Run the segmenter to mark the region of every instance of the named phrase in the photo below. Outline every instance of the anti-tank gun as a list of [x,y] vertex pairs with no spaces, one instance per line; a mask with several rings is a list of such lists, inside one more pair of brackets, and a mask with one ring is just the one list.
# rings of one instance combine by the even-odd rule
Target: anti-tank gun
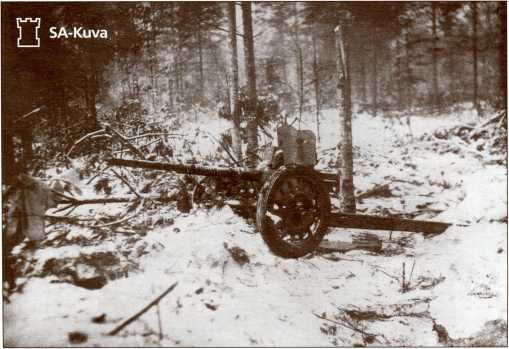
[[368,215],[348,214],[331,210],[330,195],[339,192],[339,177],[332,173],[322,172],[314,169],[317,162],[315,133],[308,130],[297,130],[286,124],[277,129],[278,144],[267,151],[262,165],[257,169],[249,170],[230,168],[217,168],[194,165],[120,159],[114,158],[107,161],[111,165],[165,171],[205,177],[196,187],[193,193],[194,204],[204,204],[209,205],[219,201],[229,203],[234,201],[241,206],[256,207],[256,224],[263,238],[273,253],[283,257],[297,258],[312,252],[320,243],[327,232],[329,226],[346,228],[419,232],[427,234],[435,234],[443,231],[450,225],[445,223],[412,220]]

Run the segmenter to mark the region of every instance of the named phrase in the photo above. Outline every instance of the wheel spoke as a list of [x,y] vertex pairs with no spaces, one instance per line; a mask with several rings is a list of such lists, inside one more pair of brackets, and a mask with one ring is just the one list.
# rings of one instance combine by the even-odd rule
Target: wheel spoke
[[317,225],[316,223],[319,210],[316,190],[312,188],[313,184],[310,180],[304,177],[295,177],[284,180],[275,188],[267,208],[268,212],[277,217],[278,222],[275,226],[281,238],[286,241],[293,243],[302,243],[314,235]]
[[[325,223],[322,219],[324,210],[328,210],[328,198],[323,196],[328,194],[322,188],[318,178],[311,169],[301,168],[284,168],[275,173],[270,186],[265,193],[265,204],[259,208],[259,218],[265,217],[262,222],[269,224],[265,230],[261,224],[262,234],[273,251],[278,254],[297,257],[305,254],[314,248],[325,232]],[[269,242],[273,239],[274,243]]]

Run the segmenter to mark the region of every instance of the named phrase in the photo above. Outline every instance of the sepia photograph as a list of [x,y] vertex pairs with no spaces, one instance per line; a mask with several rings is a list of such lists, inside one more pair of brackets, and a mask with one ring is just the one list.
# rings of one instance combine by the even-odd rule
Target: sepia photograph
[[80,1],[1,1],[2,337],[5,347],[508,347],[507,5],[505,1]]

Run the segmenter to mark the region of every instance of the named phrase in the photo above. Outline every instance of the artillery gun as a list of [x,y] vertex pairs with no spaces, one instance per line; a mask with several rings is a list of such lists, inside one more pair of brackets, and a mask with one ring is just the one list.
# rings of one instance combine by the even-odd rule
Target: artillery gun
[[315,134],[308,130],[297,130],[287,124],[277,129],[278,145],[268,150],[260,168],[250,170],[227,168],[212,168],[201,166],[113,158],[108,160],[109,165],[159,170],[206,177],[196,187],[193,194],[193,201],[198,204],[219,196],[223,199],[235,198],[241,201],[243,205],[256,205],[256,226],[272,252],[280,257],[293,258],[301,257],[315,250],[327,232],[329,226],[345,228],[417,232],[428,234],[442,233],[450,225],[446,223],[423,221],[369,215],[349,214],[331,210],[330,195],[339,192],[339,177],[332,173],[317,171],[314,167],[317,163]]

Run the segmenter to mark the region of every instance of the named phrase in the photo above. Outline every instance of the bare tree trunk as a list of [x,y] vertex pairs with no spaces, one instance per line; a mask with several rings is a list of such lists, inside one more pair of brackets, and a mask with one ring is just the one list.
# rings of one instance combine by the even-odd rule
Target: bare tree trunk
[[410,55],[410,42],[408,32],[405,35],[405,79],[406,83],[405,90],[405,107],[407,115],[406,120],[408,128],[411,141],[413,142],[413,133],[411,127],[411,121],[410,116],[412,105],[412,91],[411,78]]
[[3,183],[8,184],[13,183],[14,179],[17,174],[17,164],[14,151],[13,134],[12,122],[7,121],[7,117],[2,116],[3,121],[1,133],[2,133],[2,159],[1,157],[3,171],[2,172],[2,179]]
[[33,141],[32,128],[29,123],[25,122],[20,130],[21,142],[22,144],[23,154],[21,166],[23,171],[27,171],[31,167],[31,163],[33,158],[33,144],[32,146]]
[[233,127],[232,138],[232,142],[233,150],[236,158],[240,163],[242,160],[242,152],[240,130],[240,122],[238,101],[239,87],[238,61],[236,27],[236,13],[235,2],[227,2],[229,25],[229,39],[231,54],[232,78],[232,92],[231,94],[233,99],[232,114]]
[[156,9],[152,8],[152,3],[151,5],[151,39],[149,51],[150,53],[150,64],[149,62],[150,70],[150,74],[152,89],[151,88],[152,105],[155,113],[158,107],[156,98],[157,90],[157,59],[156,55],[157,51],[156,42],[157,38],[156,27],[156,23],[157,21],[155,17],[155,13]]
[[432,105],[433,111],[437,111],[439,108],[439,102],[438,97],[439,99],[438,82],[438,65],[437,50],[438,52],[437,43],[438,41],[436,24],[437,20],[436,16],[437,6],[435,2],[431,2],[432,10]]
[[507,110],[507,18],[506,9],[507,3],[500,1],[498,11],[500,23],[500,38],[498,63],[499,67],[499,77],[498,81],[499,93],[499,107]]
[[[64,130],[62,132],[61,129],[55,122],[55,132],[52,137],[62,137],[62,135],[65,140],[69,139],[69,135],[71,131],[71,126],[69,122],[69,114],[68,101],[67,90],[64,84],[60,84],[58,88],[60,92],[59,95],[60,101],[55,103],[61,104],[59,108],[58,106],[59,114],[58,120],[62,120]],[[63,154],[68,146],[65,141],[60,143],[60,150]],[[60,135],[58,134],[60,129]]]
[[183,91],[181,75],[181,70],[180,55],[177,56],[176,69],[176,74],[175,72],[176,78],[176,101],[177,107],[182,102],[183,96]]
[[151,88],[152,86],[150,93],[151,95],[152,105],[154,112],[156,111],[155,88],[155,75],[153,63],[153,57],[151,57],[150,60],[150,70]]
[[202,104],[204,103],[204,93],[205,89],[204,82],[204,77],[203,58],[202,37],[202,33],[200,28],[198,28],[197,35],[198,44],[199,66],[199,103]]
[[314,29],[312,34],[313,56],[313,64],[314,84],[315,92],[316,114],[316,132],[318,144],[320,141],[320,111],[321,107],[320,102],[320,80],[318,68],[317,45],[316,29]]
[[373,89],[372,96],[373,100],[372,101],[373,117],[377,117],[378,107],[378,47],[376,29],[373,32],[373,38],[372,36],[373,42],[372,46],[373,52]]
[[340,152],[338,158],[338,172],[340,187],[340,209],[346,213],[355,213],[356,207],[354,192],[353,175],[353,161],[352,138],[351,91],[350,62],[349,64],[349,47],[347,43],[348,35],[345,35],[342,26],[338,25],[335,30],[337,75],[338,81],[338,105],[340,120]]
[[472,23],[473,33],[472,42],[473,48],[472,46],[473,70],[473,105],[477,112],[478,116],[481,116],[481,111],[478,99],[478,50],[477,46],[478,36],[478,30],[477,26],[478,22],[477,3],[475,2],[471,2],[472,16]]
[[247,1],[241,3],[243,19],[244,46],[246,63],[245,65],[248,89],[248,112],[247,135],[247,163],[248,167],[252,168],[256,167],[257,161],[258,135],[256,113],[257,102],[256,79],[256,72],[254,50],[254,45],[252,24],[251,3]]
[[361,60],[360,58],[361,70],[360,72],[361,76],[361,99],[363,106],[367,105],[367,83],[366,64],[365,52],[366,52],[364,41],[361,47]]
[[293,12],[294,18],[293,29],[294,41],[296,56],[296,64],[299,87],[298,91],[299,103],[299,123],[302,118],[304,102],[304,79],[303,58],[302,49],[300,44],[299,31],[298,15],[297,2],[293,2]]
[[[169,77],[168,78],[168,88],[169,106],[171,110],[172,112],[174,108],[173,97],[173,80],[171,76]],[[170,74],[172,74],[171,72]]]
[[403,109],[403,93],[402,78],[403,80],[401,65],[401,46],[400,41],[401,40],[397,39],[396,44],[396,57],[397,79],[397,107],[398,111],[402,111]]
[[96,100],[99,90],[99,83],[97,79],[96,63],[94,57],[90,56],[89,59],[90,68],[91,72],[89,76],[86,77],[85,86],[85,97],[86,107],[89,114],[89,119],[87,123],[87,131],[95,130],[99,128],[98,120],[97,119]]
[[302,49],[299,44],[297,44],[298,58],[298,64],[299,88],[299,123],[302,118],[304,103],[304,75],[303,58]]
[[412,86],[411,82],[410,51],[410,41],[408,33],[406,33],[405,36],[405,107],[409,112],[412,106]]
[[183,75],[182,68],[182,33],[177,32],[178,39],[177,46],[177,51],[176,58],[177,56],[176,67],[176,94],[177,108],[180,108],[180,104],[183,103],[184,97],[184,89],[182,75]]

